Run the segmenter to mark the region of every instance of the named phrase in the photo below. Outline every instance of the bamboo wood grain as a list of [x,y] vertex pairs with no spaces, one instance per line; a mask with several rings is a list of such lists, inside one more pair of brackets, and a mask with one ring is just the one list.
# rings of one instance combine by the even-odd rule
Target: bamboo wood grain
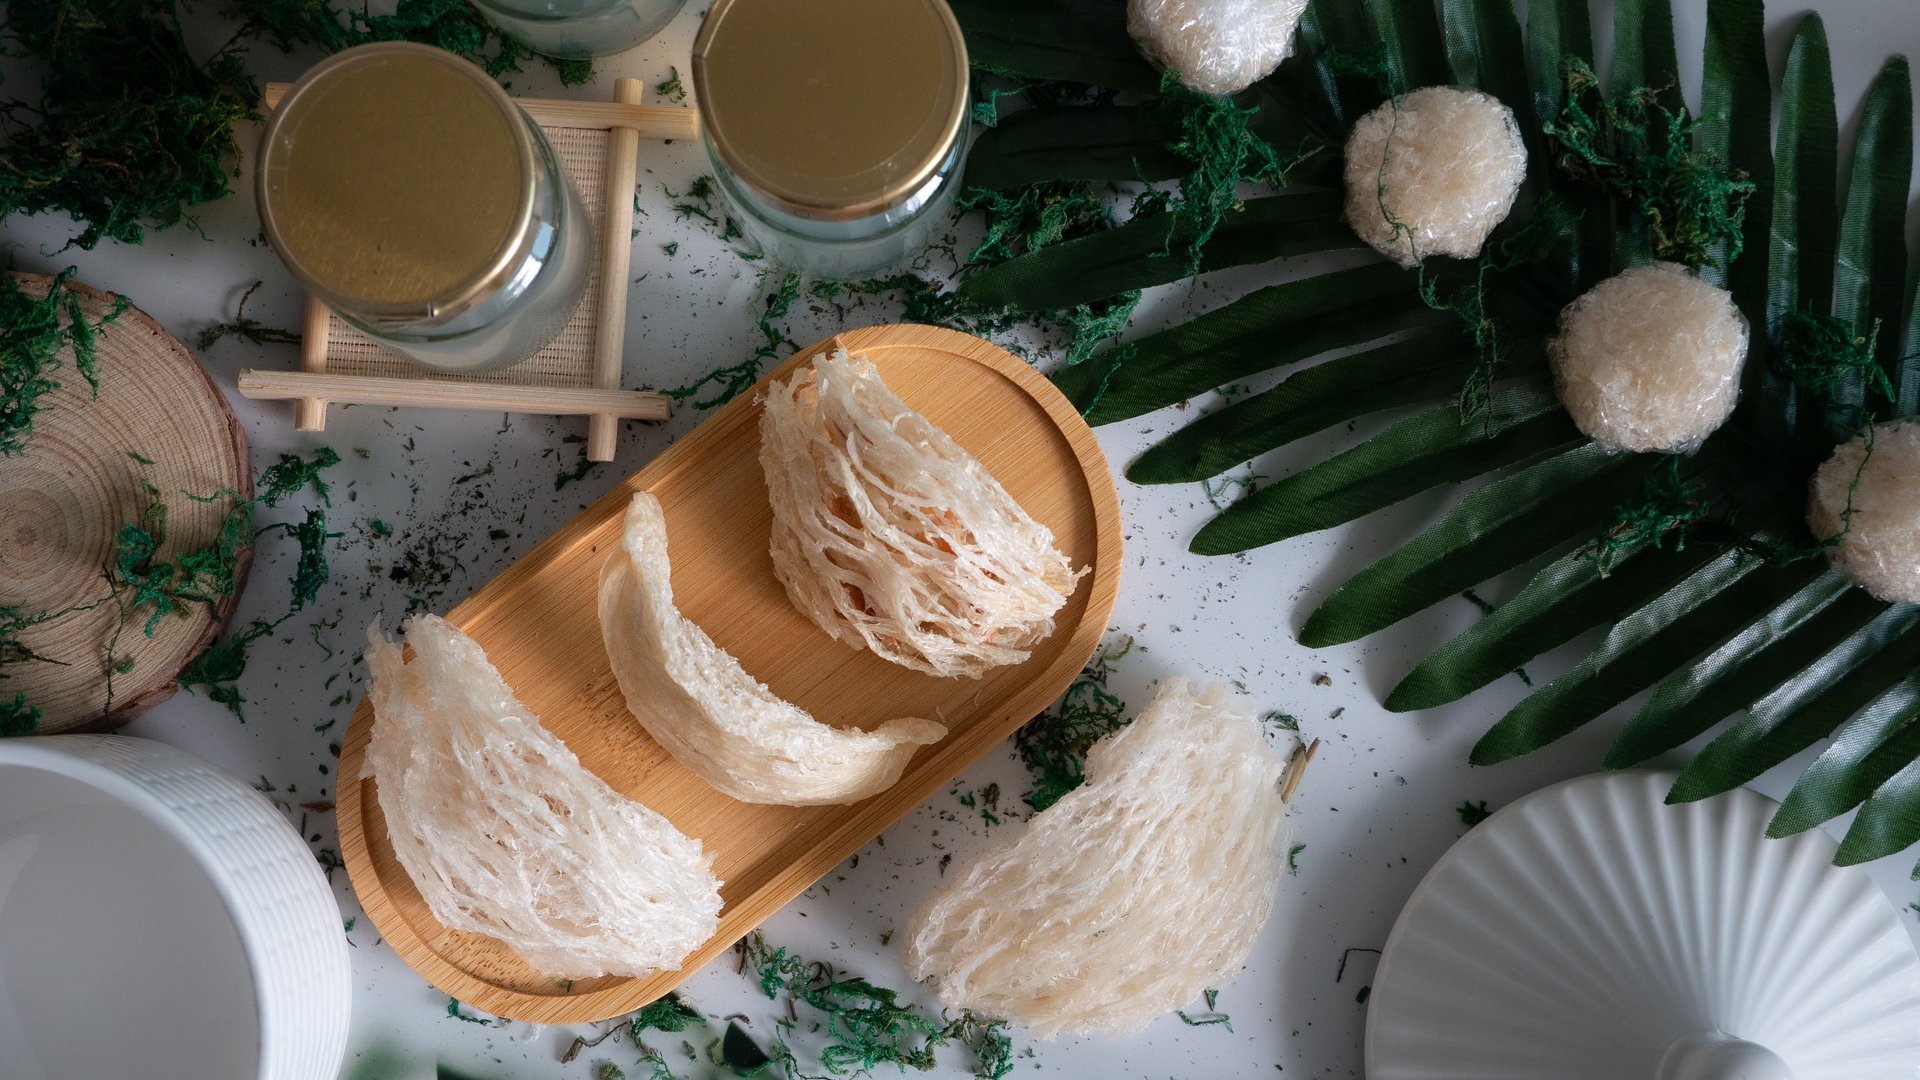
[[[618,390],[623,374],[623,352],[632,245],[620,239],[631,235],[634,212],[632,199],[625,196],[635,188],[640,133],[631,127],[613,127],[608,134],[604,216],[599,280],[598,319],[593,345],[593,382],[602,390]],[[612,461],[615,455],[619,416],[602,412],[591,417],[585,451],[588,461]],[[616,103],[637,104],[641,99],[644,84],[636,78],[618,78],[613,88]]]
[[607,415],[619,418],[658,421],[668,418],[670,405],[666,397],[656,392],[583,388],[549,387],[350,375],[332,375],[246,369],[239,372],[238,389],[242,396],[258,400],[317,399],[341,403],[516,412],[547,415]]
[[[303,325],[299,362],[301,371],[316,375],[325,374],[327,370],[327,345],[329,334],[330,310],[321,302],[310,295],[305,298]],[[314,432],[325,431],[328,401],[323,398],[301,398],[296,408],[296,430]]]
[[[96,340],[100,379],[97,396],[64,350],[53,378],[60,385],[39,397],[40,410],[21,453],[0,464],[0,602],[26,613],[67,612],[21,632],[18,641],[36,657],[5,664],[0,694],[22,693],[42,714],[37,734],[115,727],[174,694],[180,669],[212,641],[236,602],[233,596],[156,620],[151,635],[144,631],[150,608],[124,614],[119,602],[96,603],[111,594],[103,569],[112,563],[120,528],[142,523],[152,499],[143,482],[162,492],[167,512],[160,546],[155,558],[166,562],[216,543],[231,503],[222,498],[200,503],[179,493],[210,495],[225,490],[249,498],[253,487],[245,435],[220,391],[187,349],[140,309],[129,308],[101,330]],[[90,321],[111,312],[117,297],[69,281],[66,285]],[[15,275],[28,295],[44,296],[52,279],[25,273]],[[241,553],[235,571],[236,595],[246,582],[251,555]],[[131,662],[129,670],[115,670],[112,661]]]
[[[599,129],[623,128],[637,132],[640,137],[667,140],[695,138],[699,133],[699,122],[696,110],[680,106],[643,105],[634,103],[547,99],[515,99],[517,105],[542,127],[569,127]],[[269,109],[275,108],[292,84],[274,81],[264,88],[263,103]]]
[[[975,680],[936,680],[834,642],[791,608],[771,571],[768,543],[770,516],[758,460],[758,392],[743,394],[456,607],[448,617],[479,641],[517,694],[599,777],[663,814],[706,846],[725,885],[721,929],[677,970],[641,979],[610,977],[563,982],[537,975],[502,944],[483,936],[450,932],[434,920],[393,853],[373,781],[360,775],[375,718],[364,699],[352,719],[341,753],[337,810],[342,856],[363,909],[395,952],[440,990],[489,1012],[538,1023],[578,1023],[614,1017],[656,999],[723,951],[1043,709],[1067,687],[1097,647],[1114,604],[1121,563],[1120,515],[1108,466],[1091,431],[1053,386],[1020,360],[981,340],[930,326],[884,326],[851,331],[802,351],[767,377],[775,380],[835,343],[871,357],[896,392],[973,452],[1027,510],[1049,527],[1076,565],[1093,567],[1030,659]],[[893,716],[936,717],[951,728],[945,741],[922,750],[893,789],[853,806],[801,808],[742,804],[724,796],[677,764],[628,715],[604,654],[596,611],[596,577],[604,555],[618,545],[621,517],[633,491],[655,493],[667,514],[675,595],[680,608],[772,690],[830,723],[869,728]]]

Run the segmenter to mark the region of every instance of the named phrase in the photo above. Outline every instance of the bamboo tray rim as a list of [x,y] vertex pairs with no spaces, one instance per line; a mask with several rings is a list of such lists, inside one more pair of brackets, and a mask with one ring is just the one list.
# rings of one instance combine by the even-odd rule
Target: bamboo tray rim
[[800,350],[631,477],[601,497],[454,608],[446,617],[460,627],[486,607],[492,594],[510,591],[582,543],[590,543],[610,516],[616,521],[634,492],[653,489],[685,469],[699,467],[706,446],[720,442],[758,412],[764,387],[825,350],[917,347],[957,353],[1007,379],[1045,412],[1077,461],[1093,515],[1093,551],[1086,604],[1077,622],[1055,628],[1067,640],[1052,661],[1003,695],[1021,717],[976,748],[963,748],[955,735],[928,749],[933,757],[916,761],[891,790],[840,810],[781,873],[745,897],[737,897],[722,911],[719,931],[675,969],[576,993],[570,984],[556,982],[551,992],[533,993],[485,981],[435,949],[394,906],[372,856],[366,831],[366,800],[376,796],[361,774],[372,725],[371,703],[363,696],[352,717],[340,756],[336,808],[342,858],[363,911],[400,958],[440,990],[472,1006],[511,1019],[558,1024],[595,1022],[628,1013],[662,996],[711,961],[907,813],[933,795],[1062,693],[1089,661],[1104,634],[1117,594],[1123,544],[1117,492],[1103,452],[1087,423],[1048,379],[1003,349],[966,334],[931,326],[889,324],[844,331]]

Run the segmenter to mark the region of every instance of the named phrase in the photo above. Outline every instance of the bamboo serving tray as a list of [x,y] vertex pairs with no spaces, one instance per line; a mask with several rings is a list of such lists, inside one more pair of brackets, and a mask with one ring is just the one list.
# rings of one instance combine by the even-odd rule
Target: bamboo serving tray
[[[794,610],[773,574],[767,545],[771,518],[758,459],[759,388],[735,400],[451,611],[448,618],[478,640],[522,701],[602,779],[663,814],[712,852],[724,902],[719,931],[677,970],[642,979],[608,977],[564,983],[538,974],[491,937],[446,930],[434,920],[393,853],[372,780],[360,775],[374,719],[365,699],[355,711],[342,752],[337,806],[342,855],[363,908],[391,948],[438,989],[496,1015],[540,1023],[585,1023],[620,1015],[660,997],[731,945],[1008,736],[1063,692],[1095,651],[1115,602],[1121,556],[1120,516],[1109,468],[1090,429],[1064,397],[1025,363],[983,340],[933,327],[896,325],[853,330],[801,351],[766,378],[775,380],[836,345],[871,357],[894,392],[973,452],[1026,510],[1049,527],[1075,566],[1093,567],[1057,618],[1057,630],[1024,662],[973,680],[925,676],[835,642]],[[893,789],[855,805],[801,808],[737,803],[680,766],[629,716],[604,653],[596,608],[596,578],[605,554],[618,546],[626,503],[640,489],[658,496],[667,517],[677,606],[772,689],[825,722],[869,728],[898,715],[934,718],[951,728],[946,740],[920,751]]]

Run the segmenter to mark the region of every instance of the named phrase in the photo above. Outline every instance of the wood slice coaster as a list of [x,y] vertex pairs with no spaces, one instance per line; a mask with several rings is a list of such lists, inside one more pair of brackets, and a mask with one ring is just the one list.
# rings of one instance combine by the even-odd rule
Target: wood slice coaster
[[[363,699],[351,722],[339,761],[338,817],[342,855],[362,907],[394,951],[440,990],[497,1015],[543,1023],[580,1023],[620,1015],[658,998],[731,945],[1032,718],[1067,688],[1099,645],[1115,600],[1121,561],[1120,518],[1112,476],[1094,435],[1068,401],[1030,366],[984,340],[927,326],[884,326],[851,331],[803,350],[766,378],[783,380],[799,365],[837,346],[870,357],[895,393],[973,453],[1029,513],[1049,528],[1075,567],[1093,568],[1057,616],[1055,630],[1024,663],[998,668],[979,680],[931,678],[836,642],[793,608],[772,570],[769,548],[771,516],[759,460],[760,388],[740,396],[450,612],[449,619],[477,640],[520,699],[600,777],[703,843],[724,886],[720,929],[676,970],[641,979],[613,976],[564,982],[542,976],[492,937],[447,930],[435,920],[395,854],[373,782],[361,774],[375,718]],[[773,691],[827,723],[871,729],[890,717],[932,717],[950,728],[945,740],[920,750],[894,788],[851,806],[794,807],[738,803],[681,766],[630,716],[605,655],[597,613],[597,574],[608,551],[619,549],[623,515],[634,491],[655,494],[667,518],[676,606]]]
[[[189,351],[138,308],[128,308],[98,333],[100,384],[97,399],[65,351],[52,378],[62,385],[44,394],[23,454],[0,461],[0,605],[22,613],[68,612],[20,633],[19,642],[34,655],[0,667],[0,695],[20,693],[43,714],[36,734],[114,727],[172,695],[179,670],[214,638],[233,605],[230,597],[213,610],[201,604],[157,621],[150,636],[144,632],[148,611],[125,618],[120,604],[110,599],[87,610],[73,611],[112,596],[106,571],[113,561],[116,536],[124,525],[140,523],[151,500],[141,481],[158,488],[168,509],[160,560],[214,544],[230,501],[196,502],[183,494],[207,495],[224,490],[252,495],[245,435],[223,396]],[[90,321],[111,313],[118,297],[68,282]],[[28,294],[44,298],[53,281],[43,275],[15,274]],[[249,558],[242,554],[235,581],[243,586]],[[109,646],[125,670],[114,671]]]

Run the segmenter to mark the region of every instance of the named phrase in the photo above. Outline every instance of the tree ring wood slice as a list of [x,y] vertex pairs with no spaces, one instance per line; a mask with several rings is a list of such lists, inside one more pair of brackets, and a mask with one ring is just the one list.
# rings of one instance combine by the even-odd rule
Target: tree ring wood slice
[[[373,780],[361,775],[375,717],[364,698],[354,714],[340,755],[337,810],[342,856],[363,909],[393,951],[441,991],[497,1015],[540,1023],[582,1023],[618,1016],[655,1000],[722,952],[1047,707],[1069,686],[1098,647],[1115,602],[1121,563],[1120,515],[1112,476],[1095,436],[1065,397],[1027,364],[986,341],[936,327],[891,325],[849,331],[802,350],[448,613],[448,618],[478,641],[520,699],[600,777],[703,842],[724,885],[720,930],[674,970],[639,979],[613,976],[564,982],[541,976],[494,938],[447,930],[434,919],[394,852]],[[769,544],[771,516],[757,453],[763,386],[836,346],[870,357],[895,393],[970,450],[1028,512],[1048,527],[1076,567],[1092,567],[1027,662],[995,669],[979,680],[933,678],[838,643],[793,609],[772,571]],[[622,517],[634,491],[659,497],[668,524],[676,605],[772,690],[828,723],[871,728],[893,716],[936,717],[951,729],[944,741],[921,749],[893,788],[852,806],[795,807],[745,804],[725,796],[677,763],[630,717],[605,655],[597,614],[597,573],[608,552],[619,548]]]
[[[44,394],[22,454],[0,460],[0,605],[28,614],[66,611],[110,596],[106,575],[120,527],[139,522],[150,501],[143,479],[159,490],[168,509],[161,560],[214,544],[230,502],[199,503],[182,494],[208,495],[224,490],[252,496],[246,435],[222,394],[189,350],[140,309],[129,307],[100,331],[96,342],[101,377],[97,399],[65,349],[52,376],[60,387]],[[226,597],[215,609],[202,605],[161,619],[147,636],[145,611],[125,620],[116,602],[65,614],[20,633],[19,642],[35,656],[0,666],[0,695],[22,694],[42,715],[36,735],[115,727],[173,694],[179,671],[216,636],[235,600]],[[89,320],[111,313],[118,297],[68,281]],[[53,280],[43,275],[15,274],[27,293],[44,298]],[[107,654],[110,642],[121,661],[132,659],[131,669],[115,673]],[[244,583],[251,553],[243,553],[236,569],[236,594]]]

